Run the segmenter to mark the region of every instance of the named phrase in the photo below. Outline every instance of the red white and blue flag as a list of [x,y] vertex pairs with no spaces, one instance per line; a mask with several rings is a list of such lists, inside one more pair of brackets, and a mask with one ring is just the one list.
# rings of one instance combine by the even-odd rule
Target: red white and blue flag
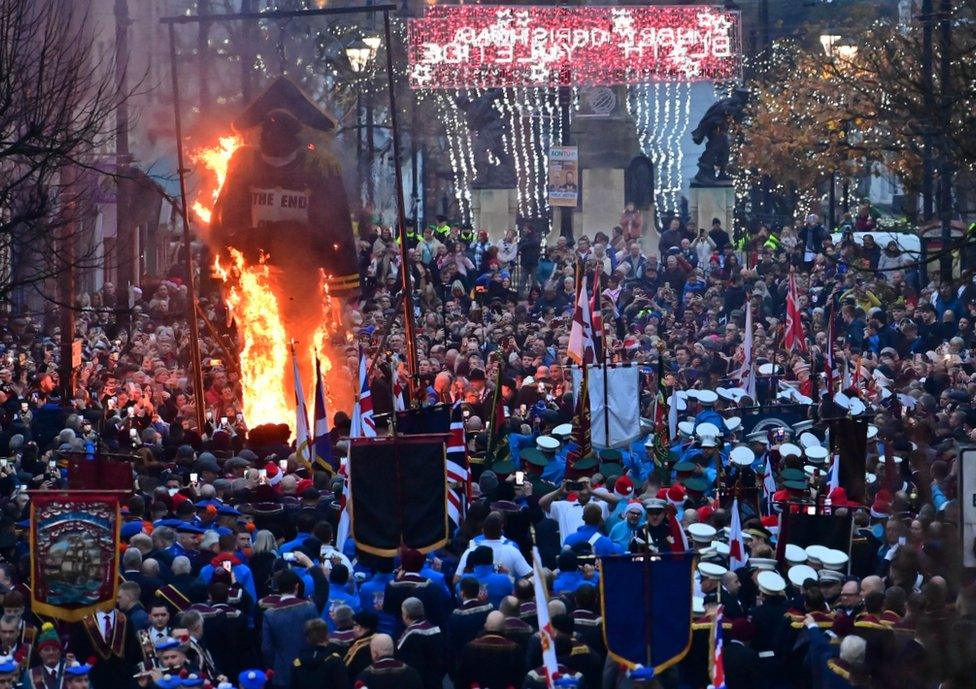
[[463,488],[463,493],[449,487],[447,494],[447,509],[449,518],[460,526],[464,517],[470,489],[470,471],[466,451],[465,434],[461,404],[459,403],[452,408],[450,427],[446,450],[446,468],[447,478],[450,483],[460,484]]
[[293,342],[291,349],[293,364],[293,382],[296,398],[296,438],[295,442],[296,454],[296,460],[301,464],[307,467],[311,467],[311,442],[308,424],[308,416],[295,348]]
[[315,369],[316,376],[313,431],[312,460],[313,466],[324,470],[333,473],[339,468],[336,461],[330,439],[325,390],[325,384],[319,360],[316,355]]
[[792,268],[789,275],[786,305],[786,319],[783,344],[786,351],[806,352],[808,348],[801,319],[795,273]]
[[729,546],[730,550],[729,559],[729,570],[735,571],[745,566],[748,559],[745,549],[745,545],[741,525],[738,502],[736,497],[733,502],[729,538]]
[[396,354],[392,354],[391,368],[393,407],[393,412],[406,411],[406,405],[404,395],[404,386],[399,372],[400,362],[399,358]]
[[726,689],[724,661],[723,618],[723,606],[719,606],[716,613],[713,630],[713,641],[711,671],[711,680],[710,689]]
[[371,394],[367,378],[366,358],[360,349],[359,366],[359,393],[354,405],[351,423],[350,437],[376,437],[376,427],[373,415],[373,404],[371,398]]
[[[366,358],[360,348],[359,367],[359,393],[354,404],[350,432],[350,438],[369,437],[376,437],[376,428],[373,416],[373,407],[367,377]],[[336,535],[336,545],[341,551],[349,535],[351,526],[348,510],[346,506],[350,497],[351,487],[347,481],[342,504],[342,509]],[[340,473],[344,476],[348,476],[348,455],[341,460]]]

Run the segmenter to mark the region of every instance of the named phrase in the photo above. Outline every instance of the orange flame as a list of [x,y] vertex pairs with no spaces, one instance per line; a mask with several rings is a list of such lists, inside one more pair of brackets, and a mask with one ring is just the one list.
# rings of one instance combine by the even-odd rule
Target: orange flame
[[201,190],[197,198],[191,205],[192,210],[199,220],[209,225],[212,215],[212,208],[217,199],[226,179],[229,162],[236,149],[243,145],[243,140],[237,134],[219,138],[218,146],[200,148],[190,153],[191,162],[200,163],[215,176],[214,185],[210,191],[208,203],[206,191]]
[[[326,277],[320,270],[318,290],[320,313],[310,337],[287,318],[282,301],[291,298],[279,279],[281,270],[267,264],[270,257],[262,255],[257,264],[249,264],[242,252],[232,247],[226,247],[226,252],[219,252],[213,263],[214,274],[222,281],[228,310],[236,323],[239,339],[239,357],[244,419],[250,428],[267,423],[286,423],[294,433],[296,425],[295,401],[290,343],[296,341],[308,344],[297,351],[308,413],[313,416],[315,391],[314,364],[317,355],[324,377],[334,367],[329,353],[335,354],[330,339],[341,323],[341,310],[330,296]],[[191,160],[201,163],[215,178],[210,190],[202,189],[191,208],[201,222],[209,224],[213,207],[227,178],[228,164],[233,154],[244,142],[239,136],[220,137],[218,146],[201,148],[191,153]],[[329,410],[336,410],[332,390],[327,388]],[[309,428],[314,430],[314,419],[309,417]],[[310,304],[309,313],[314,317],[315,306]],[[343,381],[335,381],[341,389]]]

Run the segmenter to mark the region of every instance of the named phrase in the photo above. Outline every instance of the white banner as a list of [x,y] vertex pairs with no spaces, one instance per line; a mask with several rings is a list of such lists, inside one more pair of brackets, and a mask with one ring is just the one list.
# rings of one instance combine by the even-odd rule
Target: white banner
[[967,448],[962,450],[958,459],[960,463],[959,470],[959,489],[958,494],[961,511],[962,531],[962,552],[963,566],[969,568],[976,568],[976,448]]
[[[614,367],[609,365],[605,370],[602,366],[594,364],[588,368],[588,386],[591,415],[591,440],[594,448],[617,448],[627,446],[641,435],[640,422],[640,385],[639,368],[635,366]],[[578,398],[582,377],[582,370],[575,366],[571,368],[574,402]],[[605,418],[606,402],[604,398],[604,369],[607,374],[607,396],[609,400],[609,424]],[[609,427],[609,440],[606,436]]]

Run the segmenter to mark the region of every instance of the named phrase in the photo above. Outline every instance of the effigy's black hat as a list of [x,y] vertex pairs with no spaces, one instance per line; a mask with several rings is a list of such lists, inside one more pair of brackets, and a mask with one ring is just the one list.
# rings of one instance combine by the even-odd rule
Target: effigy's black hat
[[322,110],[296,85],[286,77],[279,77],[233,121],[233,127],[239,131],[261,125],[272,112],[283,110],[291,114],[297,121],[306,126],[323,131],[334,131],[338,123],[335,118]]

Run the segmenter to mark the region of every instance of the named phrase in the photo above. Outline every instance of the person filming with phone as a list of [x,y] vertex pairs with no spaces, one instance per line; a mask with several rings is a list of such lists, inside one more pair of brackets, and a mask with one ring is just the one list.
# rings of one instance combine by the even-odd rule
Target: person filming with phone
[[578,531],[584,524],[583,514],[585,508],[594,497],[598,499],[592,502],[600,508],[600,520],[606,520],[609,514],[608,504],[613,506],[620,499],[602,489],[594,491],[587,476],[576,480],[565,480],[559,488],[541,497],[539,501],[540,508],[546,512],[549,517],[558,521],[561,545],[565,544],[568,537]]

